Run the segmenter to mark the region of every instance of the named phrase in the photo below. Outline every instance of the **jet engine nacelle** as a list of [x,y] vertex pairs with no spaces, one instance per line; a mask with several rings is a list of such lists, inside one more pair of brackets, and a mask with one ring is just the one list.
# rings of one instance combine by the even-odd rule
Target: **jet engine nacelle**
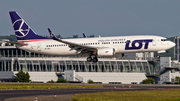
[[115,54],[115,49],[113,48],[102,48],[98,49],[97,55],[100,56],[114,56]]

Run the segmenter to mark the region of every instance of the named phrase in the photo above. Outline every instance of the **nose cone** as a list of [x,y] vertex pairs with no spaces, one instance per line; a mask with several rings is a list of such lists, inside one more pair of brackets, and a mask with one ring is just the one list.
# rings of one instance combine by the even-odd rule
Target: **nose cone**
[[170,48],[174,47],[176,44],[174,42],[170,42]]
[[173,47],[176,45],[173,41]]

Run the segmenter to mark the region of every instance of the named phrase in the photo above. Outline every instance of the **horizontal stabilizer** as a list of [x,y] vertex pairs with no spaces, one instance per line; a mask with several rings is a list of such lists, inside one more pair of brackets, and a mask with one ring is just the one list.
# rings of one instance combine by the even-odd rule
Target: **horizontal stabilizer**
[[3,41],[5,42],[13,44],[19,46],[24,46],[29,44],[23,43],[13,42],[7,41]]

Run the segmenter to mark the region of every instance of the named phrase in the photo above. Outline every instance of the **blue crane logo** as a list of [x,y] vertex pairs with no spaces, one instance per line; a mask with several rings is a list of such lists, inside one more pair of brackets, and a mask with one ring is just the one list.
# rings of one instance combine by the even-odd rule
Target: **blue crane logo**
[[17,37],[25,37],[29,32],[30,28],[25,22],[23,19],[19,19],[15,21],[13,25],[15,32]]

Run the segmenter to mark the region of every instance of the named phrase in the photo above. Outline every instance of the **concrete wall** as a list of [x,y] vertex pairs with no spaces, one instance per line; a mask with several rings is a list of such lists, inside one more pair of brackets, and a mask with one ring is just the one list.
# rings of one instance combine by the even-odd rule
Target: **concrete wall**
[[87,83],[89,79],[90,80],[94,80],[92,81],[97,82],[105,83],[109,84],[109,82],[114,82],[112,83],[118,82],[124,84],[128,84],[135,83],[139,84],[143,81],[142,80],[147,79],[146,75],[145,77],[145,73],[118,73],[110,72],[112,73],[108,72],[76,72],[73,70],[68,70],[70,71],[65,71],[65,79],[68,81],[84,81],[82,82]]
[[28,72],[30,76],[30,80],[32,81],[39,82],[44,82],[45,83],[52,80],[55,81],[59,80],[58,79],[58,78],[55,72]]
[[[46,83],[48,81],[52,81],[50,80],[57,81],[58,78],[56,74],[54,73],[56,72],[28,72],[30,76],[30,80],[36,82],[42,82]],[[0,72],[0,80],[7,79],[13,79],[13,77],[14,77],[16,73],[19,73],[17,72]]]
[[171,57],[160,57],[160,63],[161,69],[165,67],[171,67]]
[[164,82],[169,82],[174,83],[175,81],[175,77],[177,77],[175,76],[180,77],[180,73],[178,71],[174,71],[172,74],[172,70],[169,70],[160,76],[160,80],[159,84],[166,83]]
[[166,82],[171,82],[171,70],[170,70],[166,72],[161,75],[160,78],[159,84],[162,84]]
[[75,78],[75,70],[67,70],[64,72],[65,76],[64,74],[64,79],[66,79],[68,81],[76,81]]
[[14,76],[14,72],[7,71],[6,73],[6,71],[2,71],[1,73],[0,71],[0,79],[12,79]]

